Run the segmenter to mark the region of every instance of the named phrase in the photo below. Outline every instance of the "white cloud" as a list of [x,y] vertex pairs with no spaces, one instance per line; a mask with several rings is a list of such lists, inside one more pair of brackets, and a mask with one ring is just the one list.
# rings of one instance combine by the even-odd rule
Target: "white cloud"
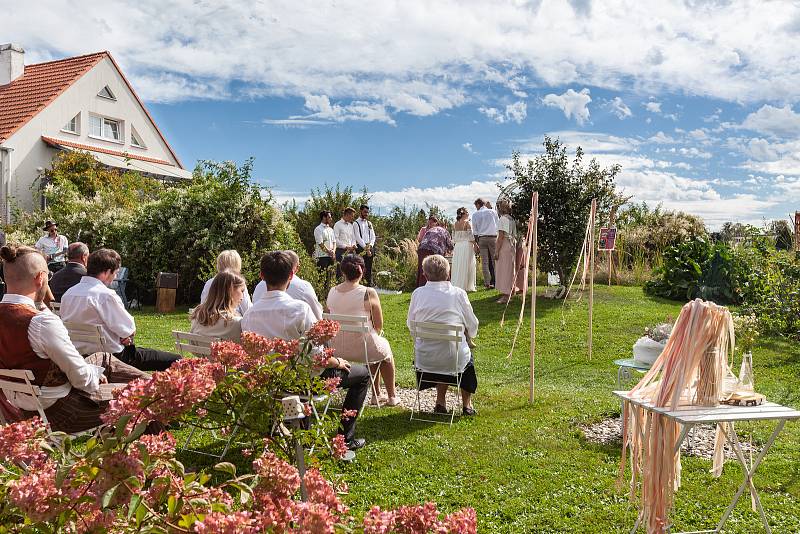
[[504,111],[493,107],[479,107],[478,111],[497,123],[515,122],[519,124],[523,122],[527,115],[527,104],[523,101],[519,101],[512,104],[507,105]]
[[311,126],[332,124],[331,121],[307,119],[293,119],[264,119],[261,121],[263,124],[280,126],[301,128]]
[[712,154],[708,152],[700,150],[695,147],[691,147],[687,148],[684,147],[677,150],[677,152],[683,156],[693,158],[708,159],[712,158]]
[[305,108],[312,113],[302,116],[292,116],[291,119],[314,119],[341,122],[352,120],[370,122],[384,122],[395,126],[395,122],[387,111],[386,107],[380,104],[361,101],[355,101],[347,105],[332,104],[327,95],[305,95]]
[[610,101],[608,101],[606,105],[610,108],[611,112],[617,116],[621,120],[632,116],[632,112],[628,106],[624,102],[620,97],[615,97]]
[[466,142],[462,144],[462,148],[463,148],[468,152],[473,154],[477,154],[479,153],[474,150],[472,143]]
[[646,110],[652,113],[661,113],[661,103],[652,101],[645,103],[644,106]]
[[745,119],[738,127],[777,137],[797,137],[800,133],[800,113],[795,113],[788,104],[780,108],[769,105],[765,105],[756,111],[749,114]]
[[672,137],[665,134],[661,130],[653,136],[648,139],[649,142],[659,144],[674,144],[678,142]]
[[699,141],[704,141],[708,139],[708,136],[704,130],[700,129],[696,129],[689,131],[688,135],[693,139]]
[[590,113],[587,105],[592,101],[590,95],[590,91],[587,87],[578,92],[569,89],[561,95],[551,94],[546,95],[541,101],[548,107],[555,107],[561,109],[564,114],[568,119],[574,118],[578,124],[584,124],[589,118]]

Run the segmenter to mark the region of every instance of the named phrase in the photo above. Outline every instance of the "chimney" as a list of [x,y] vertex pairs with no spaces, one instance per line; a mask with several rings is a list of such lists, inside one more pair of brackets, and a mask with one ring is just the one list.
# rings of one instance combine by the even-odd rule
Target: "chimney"
[[8,84],[24,74],[24,51],[20,45],[12,44],[0,44],[0,86]]

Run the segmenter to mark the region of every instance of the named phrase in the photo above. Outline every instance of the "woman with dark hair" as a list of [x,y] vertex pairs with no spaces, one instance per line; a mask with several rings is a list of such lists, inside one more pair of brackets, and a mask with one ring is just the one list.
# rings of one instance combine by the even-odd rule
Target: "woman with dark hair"
[[498,236],[494,255],[495,265],[496,289],[502,294],[497,303],[505,304],[516,293],[521,291],[522,277],[518,274],[517,255],[518,234],[515,221],[511,215],[511,204],[509,200],[503,199],[496,204],[500,217],[498,227]]
[[241,321],[242,317],[237,310],[242,300],[246,290],[246,282],[242,276],[230,271],[222,271],[212,279],[207,297],[191,313],[190,317],[192,322],[191,329],[192,333],[239,342],[241,338]]
[[[363,258],[357,255],[347,255],[342,258],[341,268],[345,281],[329,290],[326,304],[327,310],[333,314],[369,317],[370,332],[366,334],[340,331],[329,345],[335,350],[335,356],[349,361],[370,365],[371,374],[376,378],[373,387],[373,396],[369,404],[377,405],[380,388],[380,379],[382,376],[388,397],[380,401],[389,406],[396,406],[398,402],[395,391],[395,367],[391,348],[387,339],[380,334],[383,326],[383,318],[381,305],[377,292],[372,288],[360,284],[365,272],[365,264]],[[364,337],[366,335],[367,361],[364,361]]]
[[454,227],[454,249],[452,261],[451,283],[455,286],[469,292],[476,291],[476,262],[475,255],[477,251],[477,246],[475,241],[468,211],[464,206],[457,210],[457,218]]

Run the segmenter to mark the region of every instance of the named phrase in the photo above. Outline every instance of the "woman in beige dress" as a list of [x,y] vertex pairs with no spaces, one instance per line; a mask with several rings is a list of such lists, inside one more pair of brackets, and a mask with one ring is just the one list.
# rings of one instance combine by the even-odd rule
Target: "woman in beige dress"
[[[380,380],[382,376],[386,391],[387,397],[380,400],[388,406],[396,406],[398,402],[395,390],[395,367],[392,352],[388,340],[379,333],[383,326],[382,310],[377,292],[372,288],[359,284],[366,270],[363,258],[357,255],[347,255],[342,259],[341,268],[345,278],[344,282],[330,289],[325,307],[332,314],[368,317],[370,330],[366,335],[353,332],[340,332],[330,343],[331,348],[335,349],[336,356],[352,362],[370,365],[370,372],[375,378],[370,404],[377,405],[380,388]],[[364,352],[364,336],[366,336],[366,363]]]
[[242,319],[237,310],[246,291],[246,282],[242,276],[230,271],[222,271],[212,279],[208,293],[204,301],[191,312],[191,332],[209,337],[241,342],[241,327],[240,323]]
[[500,216],[494,257],[495,261],[495,272],[496,288],[501,294],[501,298],[496,302],[505,304],[513,294],[522,291],[521,286],[522,281],[518,275],[517,260],[517,245],[518,237],[515,220],[511,216],[511,203],[507,200],[500,200],[497,204],[498,213]]

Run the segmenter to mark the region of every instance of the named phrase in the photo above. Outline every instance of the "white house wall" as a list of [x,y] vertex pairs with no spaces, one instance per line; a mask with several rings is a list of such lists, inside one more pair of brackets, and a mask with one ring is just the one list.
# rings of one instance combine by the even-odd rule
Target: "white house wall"
[[[38,188],[35,183],[39,175],[38,168],[49,168],[57,150],[47,146],[41,139],[43,135],[81,144],[163,160],[178,165],[176,161],[141,107],[110,60],[104,58],[43,110],[4,142],[3,146],[13,149],[10,155],[11,194],[21,208],[28,210],[38,207]],[[123,143],[118,143],[90,137],[90,114],[95,114],[122,121]],[[81,114],[78,135],[61,130],[79,111]],[[133,125],[147,149],[142,149],[131,145],[131,125]],[[96,95],[107,85],[117,99],[112,101]]]

